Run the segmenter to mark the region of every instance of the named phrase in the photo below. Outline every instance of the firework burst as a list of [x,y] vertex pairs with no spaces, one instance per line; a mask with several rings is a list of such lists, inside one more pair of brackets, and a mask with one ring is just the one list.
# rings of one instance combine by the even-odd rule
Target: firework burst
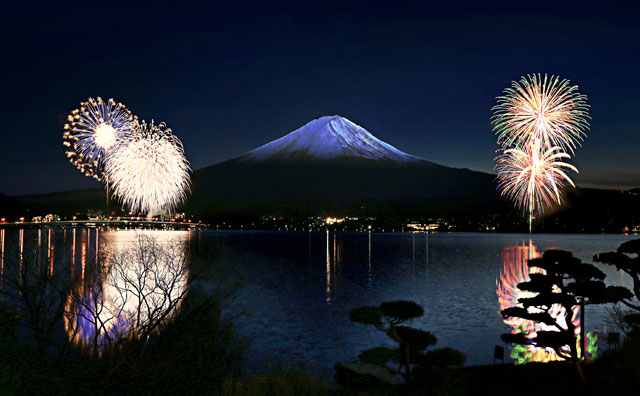
[[573,182],[563,168],[569,169],[577,173],[577,168],[572,165],[561,161],[570,158],[569,154],[564,152],[557,146],[547,149],[543,147],[539,141],[535,141],[524,150],[517,148],[505,150],[497,159],[496,169],[498,173],[497,177],[501,194],[513,200],[518,207],[528,210],[530,217],[534,211],[540,213],[544,210],[544,206],[551,206],[553,202],[561,203],[560,189],[567,183],[575,187]]
[[82,102],[79,108],[72,111],[67,118],[68,123],[64,125],[63,143],[66,148],[66,155],[74,166],[87,176],[102,180],[108,154],[112,152],[119,145],[123,138],[132,133],[134,126],[137,122],[137,118],[121,103],[116,103],[112,98],[105,101],[98,96],[96,99],[89,98],[87,102]]
[[128,206],[132,212],[142,212],[151,215],[171,211],[186,198],[190,182],[190,168],[181,142],[163,122],[156,126],[152,120],[149,124],[143,121],[136,124],[135,132],[125,137],[121,145],[111,153],[105,169],[114,194],[123,204]]
[[525,147],[536,141],[540,141],[544,147],[550,148],[556,146],[560,147],[564,150],[572,153],[584,138],[589,127],[589,120],[587,97],[578,92],[578,86],[571,86],[569,80],[561,79],[557,76],[548,78],[547,75],[533,74],[522,78],[517,82],[513,81],[511,87],[504,90],[504,95],[497,98],[498,103],[493,108],[492,126],[498,137],[498,141],[504,149],[515,146]]

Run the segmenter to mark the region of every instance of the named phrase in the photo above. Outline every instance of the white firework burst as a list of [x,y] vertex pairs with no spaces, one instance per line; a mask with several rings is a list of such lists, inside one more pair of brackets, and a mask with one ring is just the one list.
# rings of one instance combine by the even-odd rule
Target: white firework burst
[[181,142],[164,123],[155,125],[152,119],[151,123],[142,122],[136,123],[135,132],[127,136],[119,147],[110,154],[105,170],[114,195],[133,212],[141,212],[153,215],[172,211],[179,204],[184,201],[190,188],[190,168]]

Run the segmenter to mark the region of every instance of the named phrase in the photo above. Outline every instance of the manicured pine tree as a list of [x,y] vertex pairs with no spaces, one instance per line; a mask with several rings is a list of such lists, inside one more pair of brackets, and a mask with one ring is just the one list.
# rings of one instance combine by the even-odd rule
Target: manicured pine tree
[[[584,357],[585,343],[585,325],[586,305],[595,304],[614,303],[632,296],[630,291],[623,287],[615,286],[606,286],[604,282],[605,274],[591,264],[583,263],[569,252],[558,250],[546,250],[541,258],[529,260],[529,267],[536,267],[545,271],[538,273],[530,273],[530,280],[519,284],[518,289],[538,294],[532,297],[521,298],[518,305],[500,311],[504,317],[514,317],[545,324],[556,329],[537,331],[535,336],[529,338],[526,334],[504,334],[500,337],[506,342],[554,349],[560,357],[575,362]],[[573,320],[573,308],[580,305],[581,349],[583,353],[578,354],[576,328]],[[566,314],[564,318],[554,317],[551,312],[554,306],[562,306]],[[565,350],[568,345],[569,351]]]
[[451,348],[443,348],[424,353],[427,348],[436,344],[437,338],[428,331],[401,325],[413,319],[423,316],[424,312],[423,308],[414,302],[400,300],[381,303],[380,307],[370,306],[359,307],[350,311],[351,321],[367,325],[372,325],[378,330],[383,332],[390,338],[398,343],[398,348],[377,347],[360,352],[359,359],[364,362],[389,368],[387,364],[394,362],[401,366],[395,372],[400,373],[404,368],[403,375],[408,384],[411,380],[411,367],[417,365],[422,368],[438,366],[462,366],[466,358],[462,353]]

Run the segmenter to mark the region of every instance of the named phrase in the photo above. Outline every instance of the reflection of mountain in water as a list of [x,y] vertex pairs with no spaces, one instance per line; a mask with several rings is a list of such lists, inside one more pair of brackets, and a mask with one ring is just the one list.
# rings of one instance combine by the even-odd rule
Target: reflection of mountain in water
[[[532,297],[536,294],[518,289],[517,285],[530,280],[529,273],[528,260],[542,256],[537,247],[530,239],[527,246],[523,240],[521,245],[504,247],[502,252],[503,268],[499,277],[496,281],[498,298],[500,311],[507,308],[518,304],[518,299]],[[559,357],[553,349],[513,344],[511,348],[511,357],[516,363],[539,362],[545,362],[564,359]],[[512,328],[512,333],[524,333],[529,338],[535,337],[537,331],[543,330],[548,331],[555,331],[555,327],[540,323],[513,317],[504,318],[504,322]],[[564,320],[566,311],[560,305],[556,305],[550,312],[552,316],[558,320],[561,325],[566,326]],[[579,307],[575,307],[571,319],[576,327],[576,335],[580,335]],[[544,270],[535,267],[530,270],[534,273],[544,272]]]

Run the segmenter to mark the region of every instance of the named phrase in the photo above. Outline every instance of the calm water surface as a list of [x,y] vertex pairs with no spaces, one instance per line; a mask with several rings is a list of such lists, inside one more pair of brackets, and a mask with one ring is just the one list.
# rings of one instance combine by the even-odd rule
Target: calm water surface
[[[235,265],[241,272],[246,282],[238,297],[238,309],[242,308],[247,312],[238,322],[241,332],[252,339],[247,361],[250,368],[256,369],[278,362],[318,367],[330,378],[335,362],[357,359],[358,351],[389,342],[387,338],[370,327],[349,323],[349,309],[364,305],[377,305],[384,301],[400,299],[412,300],[425,307],[425,316],[410,324],[430,331],[438,337],[437,347],[452,346],[467,354],[467,365],[492,364],[494,345],[502,345],[499,335],[512,329],[500,317],[499,285],[506,302],[509,290],[522,280],[517,275],[527,273],[526,260],[550,248],[566,249],[588,263],[595,253],[615,250],[619,244],[634,237],[619,235],[532,235],[500,234],[454,234],[268,233],[227,233],[203,232],[202,239],[215,243],[220,249],[218,260]],[[587,330],[607,331],[603,320],[608,316],[601,306],[588,306],[586,318]],[[630,280],[609,266],[599,266],[607,275],[608,283],[631,286]]]
[[[240,314],[236,320],[239,332],[250,339],[247,361],[248,369],[255,370],[280,363],[315,367],[331,379],[335,362],[355,360],[360,350],[389,343],[386,337],[369,327],[349,323],[349,310],[364,305],[377,305],[384,301],[402,299],[415,301],[425,308],[425,316],[409,324],[431,331],[438,337],[437,347],[452,346],[466,353],[468,365],[492,364],[494,345],[502,345],[499,335],[512,329],[498,314],[501,302],[508,305],[517,298],[515,287],[527,275],[526,260],[552,248],[566,249],[588,263],[595,253],[615,250],[619,244],[634,237],[619,235],[533,235],[501,234],[454,234],[306,233],[186,231],[170,234],[190,239],[192,244],[213,247],[217,253],[214,265],[230,266],[244,280],[231,309]],[[102,242],[132,239],[131,231],[98,231],[94,229],[53,230],[54,238],[64,232],[70,258],[79,268],[95,265]],[[52,255],[49,230],[0,230],[1,252],[21,247],[28,241],[48,249],[41,252]],[[588,306],[586,316],[587,330],[607,331],[604,320],[608,315],[602,307]],[[599,266],[606,273],[608,283],[631,286],[630,280],[609,266]],[[170,233],[163,231],[145,231],[146,234],[166,239]]]

